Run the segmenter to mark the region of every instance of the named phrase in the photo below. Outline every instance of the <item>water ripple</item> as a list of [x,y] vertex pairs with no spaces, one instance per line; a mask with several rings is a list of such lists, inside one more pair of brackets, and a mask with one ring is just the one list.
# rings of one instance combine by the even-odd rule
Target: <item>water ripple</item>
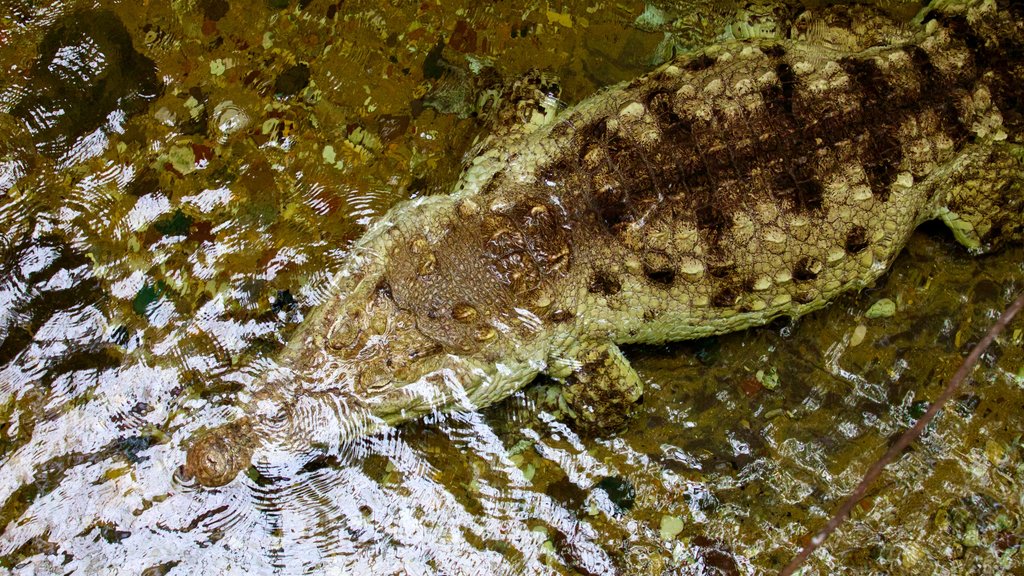
[[[359,438],[368,424],[337,368],[300,376],[272,359],[303,316],[335,294],[334,276],[351,256],[351,241],[398,201],[446,188],[481,125],[422,107],[437,65],[456,88],[498,80],[455,69],[464,65],[514,76],[529,67],[552,67],[580,95],[611,67],[626,66],[664,38],[637,30],[629,5],[605,11],[573,6],[525,13],[515,5],[384,4],[361,8],[335,2],[147,2],[135,5],[98,2],[13,3],[13,17],[0,28],[0,59],[8,76],[0,85],[0,567],[15,574],[534,574],[757,573],[770,571],[895,432],[907,426],[963,346],[1020,285],[1021,249],[976,263],[932,233],[918,238],[890,275],[871,290],[780,331],[774,327],[688,346],[626,351],[648,386],[628,429],[595,439],[571,426],[557,407],[558,384],[546,382],[483,411],[438,414]],[[862,569],[868,558],[899,572],[992,572],[1003,562],[1019,566],[1019,496],[1021,448],[1017,430],[1021,352],[1013,328],[916,451],[907,452],[831,550],[817,555],[811,574]],[[195,435],[253,410],[267,444],[233,483],[212,490],[176,476]],[[882,293],[901,303],[897,317],[866,321],[865,308]],[[775,368],[781,379],[777,389],[762,389],[747,376]],[[453,381],[423,391],[468,397]],[[685,18],[662,27],[671,34],[689,33]],[[131,40],[108,41],[122,26]]]

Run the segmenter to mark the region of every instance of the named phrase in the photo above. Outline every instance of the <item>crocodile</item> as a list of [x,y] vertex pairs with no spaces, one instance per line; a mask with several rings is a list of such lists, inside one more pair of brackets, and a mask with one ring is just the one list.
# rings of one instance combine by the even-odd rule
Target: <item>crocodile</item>
[[794,317],[819,309],[838,295],[870,284],[886,271],[917,225],[935,218],[947,223],[957,241],[979,254],[1024,237],[1024,7],[1019,0],[934,1],[907,28],[894,27],[882,42],[856,48],[789,37],[732,39],[674,59],[647,74],[604,90],[562,111],[539,105],[531,128],[490,137],[466,166],[450,194],[419,197],[391,208],[353,246],[346,265],[332,281],[330,296],[312,311],[249,395],[238,418],[197,435],[187,450],[183,473],[204,486],[223,486],[248,467],[261,446],[337,448],[344,440],[441,410],[471,410],[504,399],[542,374],[561,382],[565,404],[581,426],[602,430],[622,425],[644,384],[619,347],[699,338],[759,326],[783,315]]

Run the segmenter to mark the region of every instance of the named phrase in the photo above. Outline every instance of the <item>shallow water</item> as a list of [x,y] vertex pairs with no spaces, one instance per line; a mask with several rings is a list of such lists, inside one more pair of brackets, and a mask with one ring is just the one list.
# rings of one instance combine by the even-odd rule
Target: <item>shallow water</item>
[[[488,57],[507,78],[535,65],[558,73],[567,102],[648,69],[660,56],[716,37],[724,20],[690,6],[654,10],[641,3],[494,5],[424,3],[402,6],[300,0],[36,3],[14,0],[0,16],[0,241],[0,565],[16,574],[368,573],[378,574],[750,574],[777,570],[820,525],[886,445],[923,413],[966,352],[1024,285],[1024,250],[1017,246],[988,257],[971,257],[936,226],[919,232],[879,285],[799,320],[703,341],[626,351],[648,386],[643,405],[624,431],[601,439],[578,435],[553,405],[554,387],[544,381],[483,412],[433,416],[343,446],[334,453],[281,449],[237,481],[213,491],[192,486],[174,475],[195,432],[234,418],[235,403],[314,304],[366,225],[400,199],[447,191],[481,126],[469,117],[468,84],[447,63]],[[859,506],[852,519],[812,560],[806,573],[1012,573],[1022,570],[1024,323],[1018,319],[987,354],[971,382]],[[873,319],[864,315],[882,297],[896,302],[895,316]]]

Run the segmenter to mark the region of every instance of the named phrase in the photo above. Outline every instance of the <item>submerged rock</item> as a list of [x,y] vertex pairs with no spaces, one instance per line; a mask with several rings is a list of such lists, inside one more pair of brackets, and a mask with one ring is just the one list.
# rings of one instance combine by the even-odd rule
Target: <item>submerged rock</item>
[[128,31],[115,13],[105,10],[72,13],[56,21],[43,37],[38,48],[38,54],[31,71],[32,90],[16,104],[12,112],[27,124],[39,152],[49,156],[59,156],[71,149],[78,140],[102,127],[106,130],[118,131],[126,118],[141,111],[161,90],[154,62],[135,50]]

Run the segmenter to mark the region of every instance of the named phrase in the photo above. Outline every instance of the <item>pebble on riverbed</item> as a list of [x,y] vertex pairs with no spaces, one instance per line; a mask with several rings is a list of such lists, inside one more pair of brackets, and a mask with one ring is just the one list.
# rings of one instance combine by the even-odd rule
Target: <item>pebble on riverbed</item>
[[37,150],[47,156],[58,156],[68,151],[84,137],[100,128],[107,132],[118,132],[124,118],[141,112],[163,89],[152,60],[135,50],[129,31],[114,12],[107,10],[93,10],[70,13],[56,20],[44,34],[38,46],[38,56],[32,67],[30,79],[33,89],[13,106],[11,113],[23,120],[33,133]]
[[663,540],[672,540],[683,531],[684,525],[683,520],[678,517],[670,515],[665,515],[661,517],[660,528],[660,534]]
[[886,298],[882,298],[874,303],[865,313],[865,317],[870,319],[887,318],[894,316],[897,309],[896,304],[893,300]]

